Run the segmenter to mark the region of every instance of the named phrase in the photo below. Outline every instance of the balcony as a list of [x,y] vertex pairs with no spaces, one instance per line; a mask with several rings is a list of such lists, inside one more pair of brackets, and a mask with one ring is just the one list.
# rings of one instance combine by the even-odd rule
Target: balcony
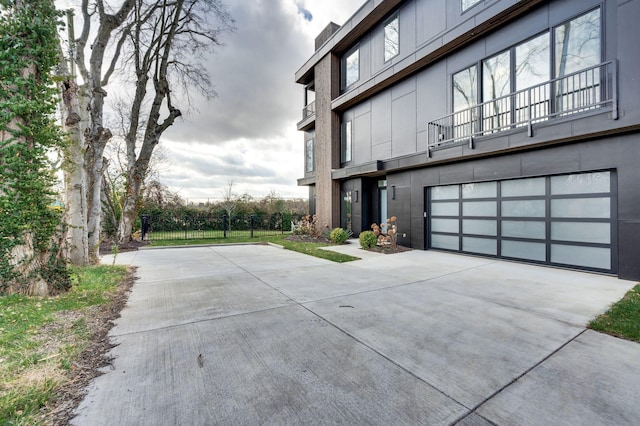
[[297,129],[305,131],[310,129],[314,127],[316,110],[315,106],[315,101],[308,104],[303,108],[302,113],[302,120],[297,123]]
[[458,111],[428,123],[428,150],[430,155],[432,150],[467,142],[470,148],[474,148],[474,139],[518,128],[526,129],[528,136],[533,137],[534,124],[565,117],[574,114],[597,110],[611,111],[611,119],[618,119],[617,100],[617,61],[607,62],[500,97],[487,101],[466,109]]

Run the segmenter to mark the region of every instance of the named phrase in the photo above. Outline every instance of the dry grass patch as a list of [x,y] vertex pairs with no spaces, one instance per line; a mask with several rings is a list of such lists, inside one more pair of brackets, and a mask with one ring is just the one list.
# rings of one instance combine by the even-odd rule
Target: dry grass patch
[[69,292],[51,298],[32,298],[21,296],[10,296],[0,297],[0,424],[29,425],[68,425],[74,410],[83,397],[89,381],[100,374],[98,369],[109,364],[108,352],[111,347],[107,334],[126,302],[129,290],[134,281],[133,270],[120,267],[99,266],[74,270],[75,285]]

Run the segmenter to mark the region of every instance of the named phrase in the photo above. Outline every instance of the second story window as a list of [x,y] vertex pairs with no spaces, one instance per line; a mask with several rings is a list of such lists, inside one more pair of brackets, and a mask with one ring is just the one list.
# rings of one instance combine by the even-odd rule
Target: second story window
[[347,121],[342,124],[341,129],[341,163],[347,163],[352,161],[352,121]]
[[359,52],[359,46],[350,51],[343,57],[342,64],[342,90],[347,88],[359,80],[360,76],[359,67],[360,69]]
[[[556,77],[569,76],[584,69],[598,65],[601,60],[601,22],[600,9],[598,8],[563,24],[554,29],[555,43],[555,55],[554,59]],[[557,81],[555,89],[556,95],[556,111],[567,111],[578,110],[590,103],[600,102],[601,69],[597,68],[585,74],[579,78],[571,77]]]
[[510,98],[503,97],[511,93],[510,64],[511,51],[506,51],[482,61],[482,85],[483,89],[482,94],[483,101],[495,100],[494,102],[485,105],[482,112],[484,117],[483,128],[499,128],[500,126],[510,122]]
[[389,61],[399,53],[399,19],[397,14],[387,22],[384,27],[384,58],[385,62]]
[[592,109],[600,102],[601,21],[600,12],[597,8],[518,44],[502,52],[484,59],[477,64],[453,74],[452,79],[453,93],[452,102],[453,106],[452,135],[444,135],[445,139],[461,137],[479,132],[486,134],[521,125],[529,120],[538,121],[553,116]]
[[[471,108],[477,105],[478,87],[478,68],[476,64],[453,75],[453,112],[458,114],[453,115],[453,136],[458,137],[475,131],[475,128],[470,128],[476,124],[476,110]],[[441,133],[444,137],[445,133]]]
[[596,9],[590,12],[565,23],[555,28],[555,59],[556,77],[560,77],[600,63],[601,46],[600,27],[600,10]]

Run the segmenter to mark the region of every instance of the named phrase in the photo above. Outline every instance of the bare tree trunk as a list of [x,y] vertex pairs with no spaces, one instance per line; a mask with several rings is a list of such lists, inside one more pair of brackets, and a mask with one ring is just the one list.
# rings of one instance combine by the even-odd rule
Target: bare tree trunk
[[34,238],[31,233],[26,232],[23,237],[25,243],[15,247],[11,253],[12,262],[14,266],[14,270],[19,273],[21,277],[32,277],[29,281],[27,288],[19,288],[9,289],[9,293],[21,293],[29,295],[45,296],[49,295],[49,287],[46,281],[37,274],[32,273],[37,269],[40,268],[46,260],[46,253],[36,253],[33,243]]
[[[118,11],[113,14],[108,13],[103,0],[95,0],[95,10],[91,12],[88,0],[82,0],[81,9],[84,22],[80,37],[76,41],[76,53],[79,69],[92,98],[88,104],[91,124],[85,136],[87,145],[84,162],[87,175],[87,225],[89,258],[93,263],[98,261],[101,233],[102,211],[101,195],[104,166],[103,154],[106,145],[112,136],[111,131],[104,127],[104,100],[108,93],[103,89],[108,83],[117,63],[124,36],[117,44],[107,70],[103,70],[107,46],[109,46],[112,34],[125,22],[134,6],[135,0],[124,0]],[[85,62],[85,50],[91,31],[91,17],[97,14],[99,23],[91,48],[88,65]]]
[[134,174],[128,185],[128,191],[124,202],[118,229],[118,243],[126,243],[130,241],[133,231],[133,227],[138,211],[139,200],[141,195],[143,183],[143,178],[138,174]]
[[[159,143],[159,139],[163,132],[173,124],[176,118],[181,117],[181,111],[172,105],[169,84],[167,77],[169,62],[175,36],[180,26],[180,22],[183,17],[184,0],[177,0],[172,7],[163,4],[161,16],[158,26],[160,34],[154,42],[155,46],[144,54],[141,50],[140,36],[141,32],[141,26],[137,26],[134,35],[134,44],[138,60],[144,56],[143,62],[137,62],[136,67],[139,77],[137,81],[135,98],[132,107],[132,117],[130,129],[126,137],[129,171],[128,169],[127,190],[118,231],[118,243],[130,242],[136,214],[144,180],[154,148]],[[135,144],[137,137],[142,102],[146,94],[146,87],[148,78],[141,75],[140,71],[144,70],[148,72],[152,69],[151,65],[155,66],[153,77],[154,96],[149,113],[142,145],[137,160],[135,156]],[[167,115],[161,122],[161,113],[165,100],[168,111]]]
[[65,211],[65,221],[67,225],[66,247],[68,251],[67,256],[72,265],[83,266],[89,264],[87,222],[87,189],[86,174],[84,166],[85,142],[83,130],[86,126],[88,117],[81,115],[87,110],[81,106],[83,98],[80,93],[79,88],[73,79],[67,78],[62,83],[62,108],[63,128],[68,136],[69,142],[64,152]]
[[88,246],[89,258],[94,264],[99,260],[99,245],[101,241],[102,217],[102,203],[101,194],[103,182],[104,162],[103,153],[106,145],[111,136],[109,129],[101,129],[100,135],[96,138],[90,138],[92,141],[87,150],[87,154],[85,158],[88,178],[87,207],[88,211],[87,218]]

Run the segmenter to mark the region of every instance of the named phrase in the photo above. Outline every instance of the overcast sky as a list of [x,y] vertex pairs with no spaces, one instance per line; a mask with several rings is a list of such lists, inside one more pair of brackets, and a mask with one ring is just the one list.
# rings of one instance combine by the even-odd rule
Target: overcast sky
[[297,179],[304,176],[303,133],[296,130],[296,124],[302,117],[303,87],[294,82],[294,74],[314,52],[314,39],[330,21],[342,24],[363,4],[365,0],[226,0],[237,30],[224,36],[224,46],[211,56],[208,65],[217,97],[210,101],[198,101],[197,108],[167,131],[160,142],[165,148],[169,162],[160,173],[161,181],[184,198],[195,201],[220,198],[224,188],[231,179],[234,183],[234,192],[260,198],[273,191],[285,198],[309,195],[306,187],[297,187]]
[[283,197],[308,196],[307,187],[297,187],[296,180],[303,176],[303,134],[296,130],[296,123],[302,118],[303,88],[294,82],[294,74],[314,52],[314,39],[330,21],[342,24],[363,4],[365,0],[225,0],[235,21],[236,31],[224,36],[224,47],[211,56],[208,66],[218,96],[212,100],[199,102],[197,112],[193,112],[166,132],[161,142],[165,147],[170,164],[161,171],[161,181],[183,197],[193,201],[220,198],[223,189],[231,179],[234,183],[234,192],[241,194],[246,193],[259,198],[273,191]]

